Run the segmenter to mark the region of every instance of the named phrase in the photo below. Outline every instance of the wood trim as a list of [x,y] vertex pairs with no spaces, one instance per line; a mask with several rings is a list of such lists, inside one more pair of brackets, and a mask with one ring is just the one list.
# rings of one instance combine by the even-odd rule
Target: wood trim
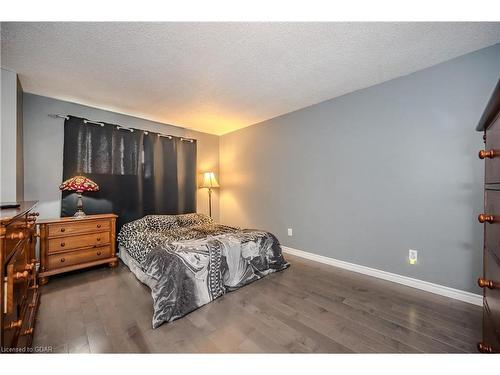
[[31,210],[37,205],[38,201],[25,201],[23,202],[19,202],[20,206],[16,208],[0,209],[0,221],[3,225],[7,225],[11,221],[26,214]]
[[499,79],[493,92],[487,104],[479,122],[476,128],[477,131],[483,131],[488,128],[490,124],[492,124],[500,113],[500,79]]
[[57,274],[64,273],[85,268],[91,267],[118,261],[118,257],[110,257],[112,258],[108,258],[96,261],[89,262],[71,266],[63,268],[60,268],[39,273],[39,277],[45,277],[52,276]]
[[[115,257],[116,253],[116,217],[111,219],[112,223],[111,234],[111,240],[110,238],[111,244],[111,256],[114,257]],[[111,265],[116,266],[117,264],[117,262],[115,262]]]
[[411,287],[465,302],[479,306],[483,306],[483,296],[465,291],[444,286],[417,279],[412,278],[397,274],[347,262],[324,256],[284,246],[281,246],[284,253],[286,253],[321,263],[371,276]]
[[77,223],[80,222],[96,220],[103,219],[117,218],[118,216],[115,214],[97,214],[95,215],[88,215],[82,218],[66,217],[55,218],[43,219],[37,221],[37,224],[64,223],[69,222]]

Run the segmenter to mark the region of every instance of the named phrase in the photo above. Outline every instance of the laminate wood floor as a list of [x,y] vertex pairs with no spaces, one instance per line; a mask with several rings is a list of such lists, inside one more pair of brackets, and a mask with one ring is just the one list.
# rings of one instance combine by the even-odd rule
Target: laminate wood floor
[[152,301],[149,289],[138,281],[123,263],[114,269],[102,267],[51,278],[49,284],[42,287],[42,297],[35,330],[34,346],[52,346],[53,352],[86,353],[186,353],[249,352],[280,353],[284,352],[361,353],[449,353],[476,352],[475,345],[480,340],[482,308],[393,283],[292,256],[286,255],[292,267],[282,272],[276,273],[226,295],[178,320],[164,325],[155,330],[151,329]]

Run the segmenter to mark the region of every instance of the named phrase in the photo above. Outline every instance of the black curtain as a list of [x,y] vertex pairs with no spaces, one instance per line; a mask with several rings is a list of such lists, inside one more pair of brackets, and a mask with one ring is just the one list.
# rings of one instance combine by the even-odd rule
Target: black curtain
[[[150,214],[175,214],[196,212],[196,140],[188,140],[176,137],[163,137],[155,133],[138,130],[130,131],[108,123],[102,126],[84,122],[84,119],[71,116],[64,123],[63,180],[79,175],[83,175],[98,183],[100,191],[83,194],[84,211],[88,214],[108,213],[112,212],[118,215],[117,230],[124,224]],[[72,216],[76,210],[76,194],[69,192],[63,192],[61,211],[61,216]]]

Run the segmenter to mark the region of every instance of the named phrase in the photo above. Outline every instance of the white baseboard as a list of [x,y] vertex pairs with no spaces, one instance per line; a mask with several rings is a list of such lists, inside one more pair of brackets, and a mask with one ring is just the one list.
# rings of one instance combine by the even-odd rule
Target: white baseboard
[[457,289],[452,288],[437,284],[396,274],[368,267],[331,258],[284,246],[282,246],[283,252],[300,257],[311,260],[348,270],[397,283],[436,294],[451,298],[479,306],[483,306],[483,297],[480,295]]

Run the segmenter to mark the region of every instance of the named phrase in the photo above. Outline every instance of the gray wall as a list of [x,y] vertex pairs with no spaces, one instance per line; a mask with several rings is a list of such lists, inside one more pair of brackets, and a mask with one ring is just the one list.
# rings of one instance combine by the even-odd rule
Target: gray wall
[[[227,224],[264,228],[275,233],[284,245],[310,252],[472,292],[479,292],[474,280],[481,274],[482,230],[475,217],[482,211],[483,162],[477,158],[477,151],[483,147],[481,136],[474,128],[500,75],[500,44],[403,77],[284,115],[220,137],[221,178],[221,221]],[[409,249],[419,249],[419,264],[411,267],[407,261]],[[287,227],[293,228],[293,237],[287,237]]]
[[[51,98],[24,93],[24,195],[26,200],[39,200],[38,210],[43,218],[60,216],[60,204],[61,194],[58,187],[62,181],[63,157],[64,120],[51,118],[48,114],[69,114],[94,120],[101,121],[179,136],[197,138],[198,169],[200,173],[204,171],[214,171],[217,175],[219,171],[219,137],[214,135],[192,131],[178,127],[150,121]],[[199,189],[197,198],[198,212],[208,213],[208,195],[206,189]],[[218,192],[212,194],[213,212],[213,217],[217,220],[219,216]]]
[[0,201],[14,201],[23,199],[23,164],[22,160],[23,146],[22,111],[23,95],[21,86],[17,78],[17,73],[1,69],[0,82],[1,80],[1,125],[0,136],[1,140],[0,163]]

